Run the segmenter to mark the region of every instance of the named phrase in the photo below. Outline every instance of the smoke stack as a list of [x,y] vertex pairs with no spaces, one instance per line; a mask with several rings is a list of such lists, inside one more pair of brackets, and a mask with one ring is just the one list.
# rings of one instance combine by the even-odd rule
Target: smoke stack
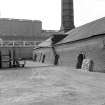
[[73,6],[73,0],[61,0],[61,31],[67,32],[68,31],[69,31],[74,28],[74,19]]

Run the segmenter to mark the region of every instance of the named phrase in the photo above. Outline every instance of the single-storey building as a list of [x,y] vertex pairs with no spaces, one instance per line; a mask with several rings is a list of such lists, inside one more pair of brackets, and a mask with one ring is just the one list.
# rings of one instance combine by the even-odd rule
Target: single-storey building
[[[91,62],[91,71],[94,71],[105,72],[105,17],[100,19],[84,25],[76,28],[62,35],[56,35],[56,37],[52,37],[49,39],[40,44],[37,48],[34,48],[33,53],[33,57],[35,61],[44,63],[48,63],[56,65],[69,66],[73,68],[81,69],[83,65],[83,60],[85,59],[89,59]],[[58,38],[59,37],[61,38]]]

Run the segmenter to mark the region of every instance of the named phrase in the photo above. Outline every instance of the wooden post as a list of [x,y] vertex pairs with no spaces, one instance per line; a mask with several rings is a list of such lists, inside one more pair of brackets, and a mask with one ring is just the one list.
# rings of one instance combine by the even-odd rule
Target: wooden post
[[0,53],[0,68],[2,68],[2,59],[1,50]]
[[11,60],[11,51],[9,49],[9,67],[11,68],[12,67]]

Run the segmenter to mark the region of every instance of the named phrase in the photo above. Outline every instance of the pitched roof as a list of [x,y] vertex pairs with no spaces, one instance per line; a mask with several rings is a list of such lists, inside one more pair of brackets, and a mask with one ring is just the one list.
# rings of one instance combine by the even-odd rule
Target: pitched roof
[[68,35],[65,34],[53,34],[52,36],[38,45],[38,47],[47,47],[53,45],[51,44],[55,44],[60,41]]
[[42,47],[51,46],[52,40],[51,42],[51,37],[49,38],[38,45],[38,47]]
[[72,31],[70,31],[65,34],[68,34],[68,36],[58,43],[56,44],[59,44],[69,42],[78,40],[86,38],[97,35],[105,33],[105,17],[100,19],[99,19],[92,22],[84,25],[71,30]]

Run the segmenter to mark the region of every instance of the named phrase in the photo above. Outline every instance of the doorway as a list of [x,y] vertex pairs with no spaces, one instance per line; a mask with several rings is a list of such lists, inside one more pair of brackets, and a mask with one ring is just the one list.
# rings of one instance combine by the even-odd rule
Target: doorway
[[55,56],[54,65],[58,65],[59,61],[59,55],[57,53]]
[[42,59],[42,63],[46,62],[45,61],[45,54],[44,54]]
[[83,61],[85,58],[85,54],[82,54],[82,53],[78,55],[77,60],[76,69],[81,69]]

